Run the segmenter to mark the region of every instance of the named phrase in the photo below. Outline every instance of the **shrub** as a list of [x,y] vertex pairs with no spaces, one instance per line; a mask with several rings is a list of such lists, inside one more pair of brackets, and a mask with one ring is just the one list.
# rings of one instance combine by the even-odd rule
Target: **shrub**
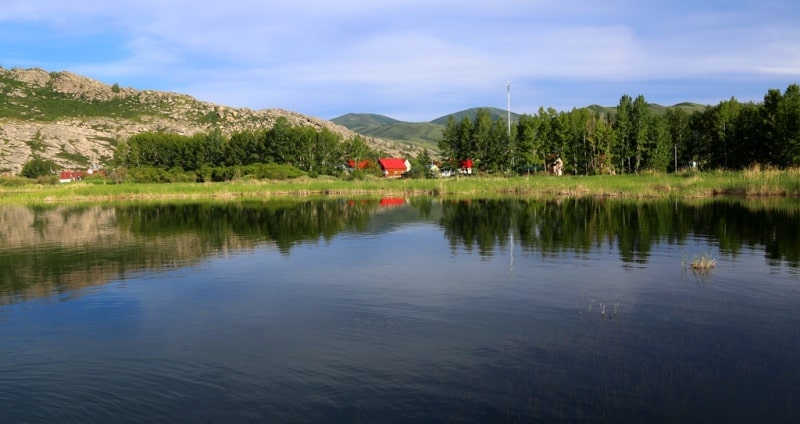
[[60,182],[59,178],[57,175],[49,174],[51,175],[46,175],[40,176],[36,178],[36,183],[42,185],[58,185]]
[[129,181],[141,183],[154,183],[169,182],[169,177],[166,171],[162,169],[151,167],[146,167],[130,168],[127,176]]
[[348,174],[348,180],[364,180],[365,178],[365,174],[363,170],[355,169]]
[[250,176],[259,179],[281,180],[297,178],[303,176],[304,172],[291,165],[283,164],[267,163],[269,164],[255,164],[246,166],[238,167],[237,168],[238,173],[242,176]]
[[20,177],[10,176],[8,177],[0,177],[0,186],[9,187],[18,187],[23,186],[31,182],[26,178]]
[[24,164],[20,174],[27,178],[34,179],[55,173],[59,166],[52,161],[35,156],[33,158]]
[[96,172],[88,175],[82,178],[82,181],[89,184],[96,185],[103,185],[107,184],[112,181],[109,177],[100,172]]

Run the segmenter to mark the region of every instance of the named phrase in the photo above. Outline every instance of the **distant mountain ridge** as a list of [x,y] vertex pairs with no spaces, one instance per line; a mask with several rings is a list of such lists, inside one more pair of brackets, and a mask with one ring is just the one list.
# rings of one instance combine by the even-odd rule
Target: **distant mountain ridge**
[[[327,129],[347,139],[359,134],[347,128],[329,121],[281,109],[255,110],[229,107],[201,101],[183,94],[120,87],[116,84],[110,85],[66,71],[50,72],[38,68],[24,69],[6,69],[0,66],[0,174],[18,174],[24,164],[35,155],[52,161],[64,168],[81,168],[108,163],[113,156],[116,144],[132,135],[147,132],[167,132],[185,135],[218,131],[227,134],[238,131],[270,128],[278,118],[285,118],[293,125]],[[371,148],[393,154],[409,156],[419,150],[414,146],[372,137],[365,140]]]
[[[445,115],[428,122],[408,122],[377,114],[365,113],[349,113],[330,120],[335,123],[365,136],[380,138],[413,144],[422,148],[437,149],[437,145],[442,135],[442,131],[451,116],[458,121],[466,117],[474,119],[480,109],[488,110],[493,119],[506,119],[508,114],[506,110],[490,107],[480,108],[476,107]],[[519,115],[512,113],[512,122],[517,122]]]
[[[394,119],[383,115],[367,113],[350,113],[331,119],[331,122],[341,125],[353,131],[368,137],[378,137],[413,144],[424,148],[435,149],[441,139],[443,130],[451,116],[457,122],[467,117],[474,119],[480,109],[488,110],[492,118],[506,120],[508,116],[508,110],[491,107],[475,107],[439,117],[428,122],[407,122]],[[688,102],[684,102],[669,107],[682,109],[689,113],[704,110],[707,106]],[[597,113],[615,115],[617,107],[607,107],[596,105],[590,105],[585,108]],[[648,104],[653,114],[663,115],[668,107],[655,104]],[[512,123],[516,123],[521,115],[512,111],[511,116]]]

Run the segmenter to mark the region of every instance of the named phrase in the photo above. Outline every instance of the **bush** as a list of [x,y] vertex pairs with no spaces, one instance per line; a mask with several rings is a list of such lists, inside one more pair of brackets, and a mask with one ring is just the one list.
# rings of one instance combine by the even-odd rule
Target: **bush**
[[238,172],[241,176],[250,176],[259,179],[281,180],[297,178],[305,175],[304,172],[293,166],[284,164],[267,163],[269,164],[255,164],[236,168]]
[[44,176],[50,175],[55,173],[59,166],[52,161],[36,156],[24,164],[20,174],[26,178],[35,179]]
[[23,186],[31,182],[26,178],[20,177],[10,176],[8,177],[0,177],[0,186],[9,187],[18,187]]
[[36,178],[36,183],[42,185],[58,185],[60,182],[59,177],[56,175],[51,174],[42,176]]
[[227,181],[232,180],[235,174],[235,169],[232,167],[214,167],[211,176],[211,180],[217,182]]
[[348,174],[348,180],[354,180],[352,181],[360,180],[364,180],[366,176],[363,170],[357,169],[355,169]]
[[162,169],[147,166],[149,167],[138,167],[129,169],[127,176],[127,181],[142,183],[156,183],[169,182],[169,177],[166,171]]
[[220,182],[238,179],[259,179],[282,180],[301,177],[306,174],[294,166],[282,164],[268,163],[270,164],[256,164],[244,166],[218,167],[205,166],[196,172],[185,171],[179,167],[172,168],[168,171],[158,167],[144,166],[127,169],[127,173],[120,178],[115,178],[114,181],[127,181],[145,183],[186,182]]
[[82,178],[82,181],[88,184],[97,185],[103,185],[108,184],[112,181],[109,177],[100,172],[96,172],[88,175]]
[[186,172],[180,167],[170,169],[167,173],[168,175],[169,182],[196,182],[197,178],[196,174],[192,172]]

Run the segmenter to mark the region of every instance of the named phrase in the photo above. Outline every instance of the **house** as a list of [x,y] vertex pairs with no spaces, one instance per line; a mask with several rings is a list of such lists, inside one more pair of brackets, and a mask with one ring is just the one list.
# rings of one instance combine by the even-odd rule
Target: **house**
[[384,177],[391,178],[397,178],[401,177],[403,173],[408,172],[411,168],[410,161],[400,158],[382,158],[378,160],[378,163],[381,168]]
[[470,159],[464,159],[459,162],[459,172],[463,174],[470,175],[472,175],[473,161]]
[[62,170],[59,174],[59,183],[67,183],[81,180],[86,177],[94,174],[106,176],[105,170],[95,167],[90,167],[87,171],[73,170]]
[[89,174],[89,172],[85,171],[62,170],[59,175],[59,179],[60,183],[66,183],[75,181],[79,181]]
[[370,160],[364,160],[360,161],[356,164],[355,160],[349,159],[351,160],[347,160],[346,166],[348,171],[352,172],[354,169],[363,170],[368,168],[372,165]]

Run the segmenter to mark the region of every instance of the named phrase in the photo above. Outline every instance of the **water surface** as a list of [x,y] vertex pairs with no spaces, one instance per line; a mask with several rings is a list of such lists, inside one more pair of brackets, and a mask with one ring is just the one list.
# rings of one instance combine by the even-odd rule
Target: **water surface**
[[[407,198],[403,202],[370,200],[31,207],[0,205],[0,422],[509,422],[520,421],[605,422],[797,422],[800,417],[800,314],[800,243],[798,206],[790,202],[756,204],[742,201],[668,202],[490,200],[446,201]],[[718,261],[710,272],[692,272],[685,265],[703,253]]]

